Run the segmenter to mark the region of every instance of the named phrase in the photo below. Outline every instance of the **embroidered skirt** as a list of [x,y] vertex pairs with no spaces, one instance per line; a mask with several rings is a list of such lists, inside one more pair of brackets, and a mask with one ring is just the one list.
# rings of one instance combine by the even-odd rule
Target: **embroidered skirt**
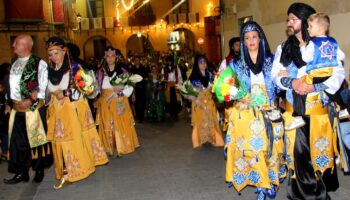
[[83,140],[85,144],[90,156],[94,162],[96,166],[105,164],[109,161],[103,147],[99,136],[97,132],[95,123],[89,106],[87,100],[83,98],[75,102],[77,108],[77,112],[81,126],[82,126],[82,132]]
[[68,97],[65,98],[63,104],[58,101],[54,95],[52,95],[47,114],[47,120],[48,128],[47,139],[52,142],[52,146],[55,166],[55,175],[57,179],[61,179],[65,170],[67,174],[69,183],[81,180],[87,177],[95,171],[95,164],[89,153],[89,150],[84,140],[83,131],[77,112],[77,108],[75,103],[70,101]]
[[139,143],[135,128],[134,118],[129,104],[128,98],[124,96],[111,98],[113,94],[113,89],[104,89],[98,103],[97,116],[96,122],[98,123],[99,127],[99,134],[101,138],[102,143],[105,150],[109,155],[117,155],[128,154],[134,152],[136,148],[140,146]]
[[[336,132],[336,124],[332,129],[328,114],[328,107],[323,107],[319,94],[312,96],[309,95],[306,99],[306,115],[303,116],[306,125],[295,130],[290,131],[286,131],[286,140],[287,154],[286,159],[290,173],[289,176],[290,178],[287,193],[288,198],[293,199],[327,199],[328,197],[327,191],[335,191],[339,185],[336,170],[334,170],[334,154],[337,153],[336,142],[337,137]],[[290,123],[293,119],[292,115],[293,109],[291,105],[287,103],[286,107],[286,111],[283,116],[286,124]]]
[[226,176],[226,181],[229,185],[233,185],[236,190],[240,191],[248,185],[256,187],[269,189],[273,186],[279,186],[279,178],[285,176],[282,156],[283,154],[283,126],[281,122],[272,123],[273,145],[271,146],[262,112],[254,108],[240,110],[238,104],[232,108],[229,123],[228,131],[227,131],[225,148],[227,151]]
[[208,91],[203,91],[202,95],[200,96],[198,100],[192,103],[192,127],[193,125],[192,138],[193,148],[197,148],[206,143],[209,143],[216,147],[223,147],[224,143],[218,120],[218,116],[217,111],[215,107],[214,101],[212,99],[212,94]]

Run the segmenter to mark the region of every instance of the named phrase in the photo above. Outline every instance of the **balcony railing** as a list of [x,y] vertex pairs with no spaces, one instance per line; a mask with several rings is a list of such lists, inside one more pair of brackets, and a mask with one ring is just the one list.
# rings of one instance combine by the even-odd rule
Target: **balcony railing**
[[42,23],[38,24],[0,24],[0,32],[48,32],[53,30],[54,29],[54,25],[46,23]]

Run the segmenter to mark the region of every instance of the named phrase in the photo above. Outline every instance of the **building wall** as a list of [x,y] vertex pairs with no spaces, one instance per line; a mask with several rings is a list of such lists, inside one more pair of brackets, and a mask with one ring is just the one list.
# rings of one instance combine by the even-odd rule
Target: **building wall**
[[[27,32],[31,35],[35,36],[37,39],[35,53],[42,57],[46,57],[46,51],[45,42],[51,35],[60,35],[77,44],[81,49],[81,58],[84,58],[84,44],[91,38],[95,36],[104,36],[115,47],[120,49],[124,55],[126,52],[126,43],[129,37],[138,31],[138,27],[134,27],[131,31],[129,26],[122,30],[116,27],[114,30],[82,31],[81,32],[72,30],[73,26],[72,24],[76,23],[76,17],[78,13],[83,17],[87,17],[87,3],[83,0],[64,0],[63,2],[68,10],[70,23],[65,25],[65,29],[52,29],[47,32]],[[161,3],[158,1],[150,1],[153,11],[156,16],[156,24],[159,25],[155,28],[150,28],[149,32],[146,31],[147,27],[141,27],[141,31],[144,31],[143,35],[147,35],[155,50],[162,51],[167,51],[168,47],[167,43],[168,37],[173,30],[182,27],[188,29],[194,33],[196,42],[196,50],[201,49],[204,53],[207,49],[205,40],[203,46],[199,47],[196,40],[200,37],[204,39],[204,17],[207,16],[207,5],[212,2],[211,15],[217,15],[218,13],[214,11],[214,8],[219,6],[219,0],[203,0],[199,1],[195,0],[188,0],[190,12],[199,13],[199,19],[200,23],[191,25],[187,24],[182,26],[168,26],[164,23],[161,25],[160,19],[172,6],[171,0],[166,0]],[[10,38],[24,32],[1,32],[0,37],[0,41],[3,46],[0,51],[0,63],[5,62],[9,62],[12,56],[12,52]],[[105,17],[116,17],[116,8],[115,1],[104,1],[104,9]],[[45,23],[52,24],[50,4],[51,1],[43,1]],[[4,0],[0,0],[0,23],[4,23],[5,19],[4,6]],[[120,5],[120,9],[121,17],[127,17],[128,13],[124,10],[122,5]]]
[[[162,2],[160,5],[159,1],[150,1],[153,11],[156,16],[156,21],[157,27],[150,26],[149,32],[146,31],[147,27],[140,27],[140,31],[145,31],[142,35],[147,35],[155,50],[162,51],[167,51],[168,49],[167,43],[168,37],[173,30],[182,26],[167,26],[164,22],[160,28],[161,21],[160,23],[161,18],[166,12],[172,8],[171,0]],[[85,42],[89,40],[89,38],[99,35],[107,38],[112,44],[116,48],[120,49],[125,56],[126,54],[126,43],[129,37],[135,34],[139,31],[139,27],[133,27],[132,31],[130,27],[124,27],[124,31],[116,27],[114,31],[99,31],[79,32],[75,31],[70,34],[72,37],[71,39],[83,49]],[[204,18],[207,14],[207,5],[211,2],[213,6],[211,13],[213,15],[218,14],[214,12],[214,8],[219,6],[219,0],[206,0],[202,1],[189,1],[190,12],[199,13],[200,24],[191,26],[187,25],[181,27],[191,30],[194,34],[196,39],[200,37],[204,38],[204,28],[203,26]],[[116,5],[111,2],[113,1],[104,1],[104,7],[105,17],[116,17]],[[72,5],[75,7],[77,13],[80,13],[82,17],[87,17],[86,12],[84,14],[84,10],[86,10],[86,3],[82,3],[79,1]],[[127,11],[123,10],[123,6],[119,6],[121,17],[127,17]],[[200,48],[196,42],[196,49],[199,50]],[[204,44],[203,52],[207,49]],[[81,57],[85,57],[83,50]]]
[[[33,52],[34,53],[41,57],[45,59],[47,58],[47,54],[46,50],[45,41],[53,34],[49,31],[43,32],[38,32],[34,30],[33,31],[7,32],[0,32],[0,42],[1,46],[0,51],[0,64],[4,62],[10,62],[12,57],[14,56],[13,53],[12,46],[11,37],[21,34],[28,34],[32,36],[34,36],[35,40],[34,43],[35,41]],[[50,11],[50,1],[43,1],[44,16],[44,20],[47,24],[51,22]],[[4,1],[6,0],[0,0],[0,22],[1,26],[3,26],[5,21],[5,11],[4,6],[5,8]]]
[[6,0],[0,0],[0,23],[3,23],[5,20],[5,6],[4,1]]

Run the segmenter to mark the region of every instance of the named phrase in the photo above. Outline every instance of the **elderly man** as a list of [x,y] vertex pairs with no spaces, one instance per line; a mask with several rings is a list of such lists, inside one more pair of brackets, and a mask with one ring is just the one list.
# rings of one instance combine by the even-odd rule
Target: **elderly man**
[[10,70],[9,83],[8,100],[5,112],[10,113],[9,132],[9,156],[8,171],[15,174],[13,178],[9,179],[4,179],[4,184],[16,184],[20,182],[25,182],[29,181],[29,173],[28,173],[30,166],[35,172],[34,182],[41,182],[44,176],[44,168],[45,164],[44,159],[51,152],[48,148],[44,126],[46,125],[45,116],[45,109],[44,104],[45,92],[48,82],[47,73],[47,63],[38,57],[31,54],[33,43],[31,36],[27,35],[18,35],[12,46],[16,55]]
[[[336,149],[333,142],[336,136],[328,115],[328,108],[329,102],[324,97],[324,91],[333,94],[340,88],[345,76],[344,68],[339,64],[341,66],[334,68],[332,76],[326,81],[322,83],[307,85],[301,76],[306,75],[305,68],[306,63],[302,59],[300,48],[306,45],[309,41],[310,37],[307,31],[308,26],[307,21],[308,17],[316,11],[310,6],[303,3],[293,3],[289,8],[287,22],[289,38],[277,48],[273,65],[272,74],[273,79],[280,88],[286,90],[287,105],[284,118],[287,125],[292,121],[292,114],[293,110],[304,119],[306,125],[300,128],[286,132],[287,140],[287,152],[286,159],[290,173],[288,184],[287,195],[288,199],[329,199],[328,191],[336,190],[338,187],[338,181],[334,164],[334,149]],[[296,95],[301,95],[305,100],[305,106],[294,102]],[[289,77],[279,77],[280,70],[287,70]]]

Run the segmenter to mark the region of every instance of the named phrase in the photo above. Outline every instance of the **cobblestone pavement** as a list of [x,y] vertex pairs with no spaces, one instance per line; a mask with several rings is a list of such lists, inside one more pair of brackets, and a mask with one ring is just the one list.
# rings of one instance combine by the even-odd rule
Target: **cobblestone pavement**
[[[235,199],[252,200],[256,198],[252,188],[246,188],[240,196],[235,190],[227,188],[224,181],[225,167],[225,161],[223,157],[222,148],[203,147],[199,149],[192,149],[190,120],[186,117],[180,117],[179,121],[173,121],[169,119],[161,123],[144,123],[136,125],[141,145],[141,146],[135,153],[118,158],[110,158],[110,162],[105,166],[98,167],[95,173],[86,179],[67,186],[60,190],[54,190],[53,185],[58,181],[54,179],[53,172],[53,168],[47,169],[45,178],[41,184],[36,184],[31,182],[14,185],[5,185],[1,180],[12,176],[7,173],[7,165],[4,161],[0,165],[0,200],[5,199],[14,200],[18,199],[53,200],[69,200],[73,199],[96,200],[108,199],[133,200],[229,200]],[[341,186],[335,193],[330,193],[332,199],[341,200],[349,199],[350,195],[350,177],[338,172]],[[286,183],[282,183],[277,198],[282,200],[286,199]],[[33,171],[31,175],[33,178]]]

